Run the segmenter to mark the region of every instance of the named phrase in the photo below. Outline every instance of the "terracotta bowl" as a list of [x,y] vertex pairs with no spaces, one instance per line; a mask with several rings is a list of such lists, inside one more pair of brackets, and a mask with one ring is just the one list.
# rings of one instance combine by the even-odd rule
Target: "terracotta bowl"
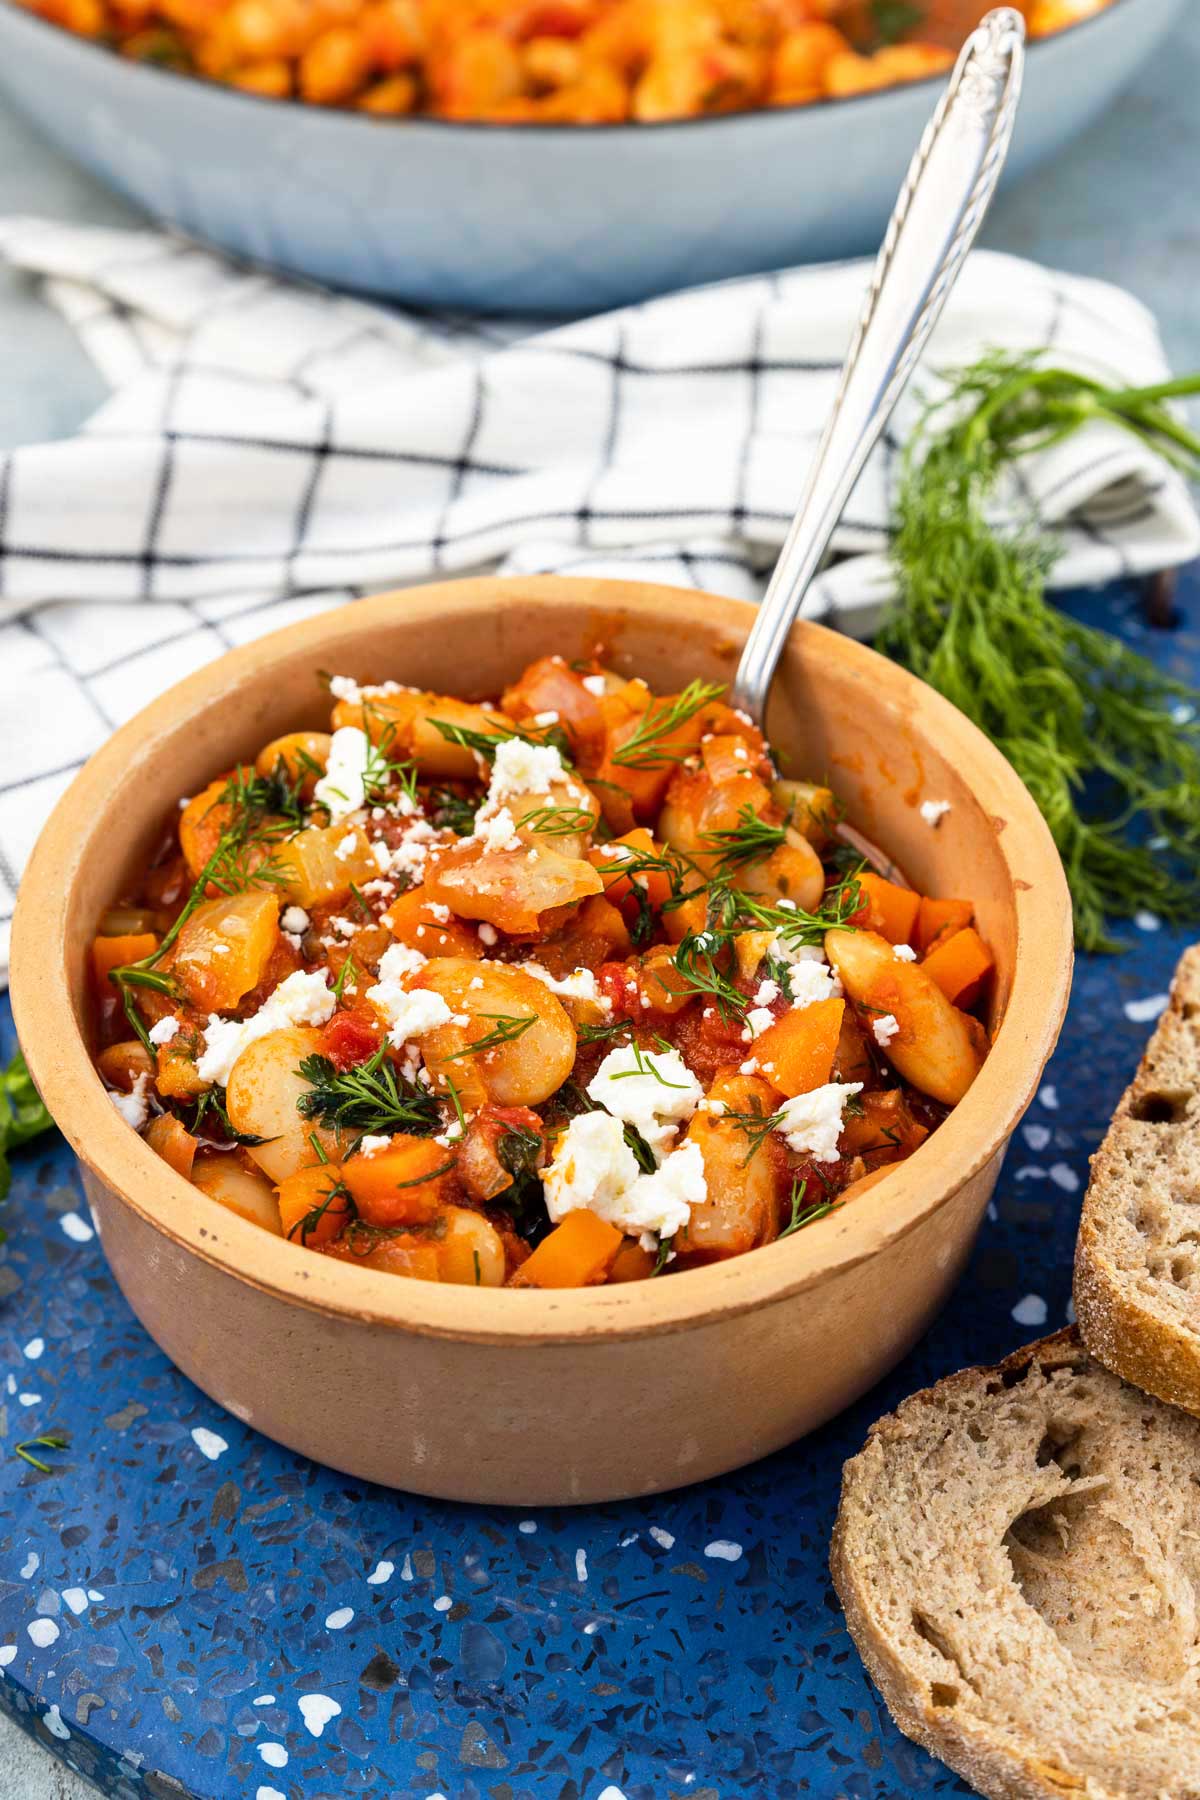
[[[961,714],[928,688],[857,643],[807,623],[795,628],[777,681],[769,730],[787,770],[827,776],[861,830],[890,851],[922,890],[971,896],[997,961],[992,1054],[966,1099],[917,1153],[845,1210],[788,1240],[730,1261],[645,1283],[578,1291],[470,1291],[387,1276],[322,1258],[228,1214],[171,1171],[121,1121],[92,1068],[86,1036],[87,946],[101,912],[140,865],[173,802],[280,732],[328,717],[314,671],[401,680],[470,697],[493,695],[533,657],[553,649],[574,657],[603,642],[609,662],[669,691],[692,677],[729,678],[753,614],[749,605],[650,585],[545,578],[517,583],[486,579],[421,588],[349,605],[247,645],[190,676],[124,726],[81,772],[48,821],[23,881],[11,977],[18,1031],[39,1090],[77,1153],[108,1261],[133,1311],[172,1360],[231,1414],[290,1447],[360,1477],[438,1497],[494,1503],[547,1504],[615,1499],[693,1482],[760,1457],[820,1424],[873,1384],[921,1334],[960,1274],[1014,1127],[1031,1098],[1064,1016],[1072,963],[1069,901],[1059,860],[1036,806],[1007,762]],[[923,822],[917,803],[931,797],[953,805],[937,830]]]

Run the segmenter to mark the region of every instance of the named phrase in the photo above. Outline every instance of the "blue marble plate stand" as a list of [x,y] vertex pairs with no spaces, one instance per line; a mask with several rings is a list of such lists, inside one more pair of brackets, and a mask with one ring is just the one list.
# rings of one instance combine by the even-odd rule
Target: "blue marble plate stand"
[[[826,1555],[841,1466],[876,1417],[910,1391],[970,1361],[990,1360],[1068,1318],[1072,1245],[1088,1161],[1137,1058],[1186,935],[1142,916],[1124,957],[1080,960],[1067,1028],[1039,1095],[1015,1138],[966,1278],[924,1341],[890,1378],[834,1424],[763,1463],[700,1487],[620,1505],[529,1513],[443,1504],[367,1486],[284,1451],[226,1415],[166,1362],[132,1317],[109,1275],[65,1144],[49,1140],[17,1155],[0,1269],[0,1704],[57,1756],[120,1800],[629,1800],[879,1800],[970,1791],[896,1731],[860,1665],[829,1583]],[[1184,624],[1148,632],[1128,588],[1077,597],[1074,609],[1141,641],[1163,664],[1200,681],[1200,644],[1185,620],[1200,600],[1195,573],[1181,587]],[[71,1438],[43,1475],[14,1454],[16,1443],[55,1429]],[[4,1012],[0,1047],[11,1052],[11,1018]],[[315,1386],[314,1405],[337,1404]]]

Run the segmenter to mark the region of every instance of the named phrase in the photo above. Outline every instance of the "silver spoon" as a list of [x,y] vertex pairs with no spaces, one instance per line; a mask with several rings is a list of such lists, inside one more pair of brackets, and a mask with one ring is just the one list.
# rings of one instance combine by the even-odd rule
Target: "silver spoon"
[[966,41],[946,89],[915,154],[893,212],[844,368],[834,406],[806,482],[804,492],[744,649],[732,687],[731,702],[764,728],[768,691],[787,638],[857,480],[914,369],[959,274],[991,201],[1011,140],[1024,66],[1024,19],[1011,7],[991,11]]

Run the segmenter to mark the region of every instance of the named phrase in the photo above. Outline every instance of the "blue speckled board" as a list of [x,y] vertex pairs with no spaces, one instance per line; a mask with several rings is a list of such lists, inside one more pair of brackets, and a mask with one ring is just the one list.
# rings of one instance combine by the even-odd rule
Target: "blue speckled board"
[[[1125,958],[1081,961],[1066,1031],[1038,1099],[1014,1142],[967,1277],[928,1337],[886,1382],[831,1427],[743,1473],[665,1497],[576,1511],[514,1512],[435,1503],[368,1487],[281,1450],[227,1416],[171,1367],[134,1321],[110,1278],[65,1146],[50,1142],[18,1155],[0,1282],[0,1703],[53,1751],[119,1800],[400,1800],[794,1800],[879,1800],[970,1791],[896,1732],[860,1666],[830,1587],[825,1556],[842,1464],[875,1418],[909,1391],[969,1361],[990,1360],[1067,1317],[1072,1244],[1088,1158],[1133,1067],[1185,937],[1143,918]],[[1188,626],[1147,634],[1126,591],[1076,603],[1200,680],[1200,639]],[[42,1476],[11,1454],[18,1440],[57,1427],[72,1443]],[[1200,610],[1200,573],[1183,585],[1184,613]],[[0,1036],[6,1056],[13,1036],[5,1011]]]

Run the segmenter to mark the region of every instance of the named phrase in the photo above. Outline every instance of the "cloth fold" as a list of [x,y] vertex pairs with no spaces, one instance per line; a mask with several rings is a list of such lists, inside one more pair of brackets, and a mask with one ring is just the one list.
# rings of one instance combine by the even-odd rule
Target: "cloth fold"
[[[46,815],[82,760],[156,693],[229,646],[374,589],[482,570],[630,575],[756,599],[782,541],[834,394],[870,267],[859,262],[785,272],[688,292],[566,325],[399,311],[273,276],[164,234],[0,219],[0,255],[39,279],[111,385],[112,394],[73,439],[19,448],[0,459],[0,700],[5,756],[0,789],[0,966],[20,870]],[[1121,290],[980,251],[969,260],[913,387],[863,474],[835,539],[836,560],[812,587],[807,615],[868,636],[892,588],[886,541],[898,458],[938,370],[966,365],[987,350],[1040,351],[1110,382],[1155,383],[1168,373],[1153,318]],[[1099,424],[1022,463],[1020,484],[997,497],[1000,511],[1055,527],[1063,549],[1054,581],[1073,586],[1173,565],[1200,553],[1200,530],[1184,481],[1132,438]]]

